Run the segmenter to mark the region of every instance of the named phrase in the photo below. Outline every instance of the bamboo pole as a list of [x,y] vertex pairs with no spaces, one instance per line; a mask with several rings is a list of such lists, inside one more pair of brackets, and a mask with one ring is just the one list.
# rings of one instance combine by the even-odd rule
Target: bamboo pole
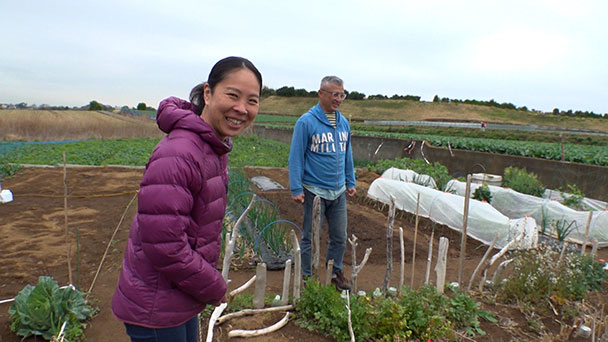
[[468,220],[469,202],[471,182],[471,176],[469,173],[467,176],[467,181],[465,191],[464,199],[463,222],[461,236],[461,241],[458,274],[458,282],[461,288],[464,288],[463,278],[463,274],[464,260],[466,253],[467,227]]
[[403,228],[399,227],[400,250],[400,277],[398,291],[398,295],[400,296],[402,292],[402,289],[404,284],[405,260],[404,239],[403,232]]
[[392,256],[393,244],[392,242],[395,213],[395,198],[392,196],[390,196],[390,203],[386,233],[386,253],[387,263],[385,276],[382,288],[382,292],[385,296],[387,293],[389,284],[392,271]]
[[414,284],[415,264],[416,255],[417,237],[419,222],[419,211],[420,197],[420,193],[418,193],[417,196],[417,200],[415,216],[415,230],[414,235],[413,246],[411,274],[410,288],[413,289]]
[[65,151],[62,152],[63,162],[63,174],[64,196],[64,219],[65,235],[65,239],[67,250],[68,279],[69,284],[73,284],[72,272],[71,261],[71,246],[69,237],[68,216],[68,205],[67,201],[68,195],[67,180],[66,157]]

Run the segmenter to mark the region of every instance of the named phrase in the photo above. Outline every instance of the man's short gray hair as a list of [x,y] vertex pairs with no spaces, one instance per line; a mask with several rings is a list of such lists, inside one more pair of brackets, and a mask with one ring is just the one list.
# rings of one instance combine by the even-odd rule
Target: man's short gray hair
[[325,76],[321,81],[320,88],[322,88],[326,85],[330,83],[331,83],[335,84],[339,86],[343,86],[343,80],[336,76]]

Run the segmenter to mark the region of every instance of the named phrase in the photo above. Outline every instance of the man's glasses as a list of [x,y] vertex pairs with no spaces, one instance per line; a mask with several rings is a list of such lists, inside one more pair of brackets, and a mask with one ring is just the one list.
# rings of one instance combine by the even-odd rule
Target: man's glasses
[[335,98],[339,98],[343,100],[347,97],[347,94],[341,92],[337,92],[337,91],[332,92],[322,89],[319,90],[323,91],[327,93],[329,93]]

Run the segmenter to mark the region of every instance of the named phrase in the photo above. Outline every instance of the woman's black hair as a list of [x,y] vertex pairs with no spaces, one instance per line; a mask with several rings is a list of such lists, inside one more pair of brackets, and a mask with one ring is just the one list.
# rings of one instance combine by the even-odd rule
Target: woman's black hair
[[205,105],[203,92],[205,83],[208,84],[212,92],[217,84],[224,80],[229,73],[237,69],[246,68],[253,72],[257,79],[260,87],[259,93],[261,96],[262,86],[262,78],[261,74],[251,61],[242,57],[231,56],[220,60],[215,64],[211,70],[207,81],[196,86],[190,91],[190,102],[196,107],[195,112],[200,115]]

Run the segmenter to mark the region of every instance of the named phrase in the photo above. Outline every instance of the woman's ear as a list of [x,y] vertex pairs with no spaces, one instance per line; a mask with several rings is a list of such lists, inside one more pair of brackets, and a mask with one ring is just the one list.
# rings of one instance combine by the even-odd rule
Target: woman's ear
[[211,88],[210,88],[208,83],[204,83],[203,90],[203,96],[205,103],[209,103],[209,102],[211,95]]

